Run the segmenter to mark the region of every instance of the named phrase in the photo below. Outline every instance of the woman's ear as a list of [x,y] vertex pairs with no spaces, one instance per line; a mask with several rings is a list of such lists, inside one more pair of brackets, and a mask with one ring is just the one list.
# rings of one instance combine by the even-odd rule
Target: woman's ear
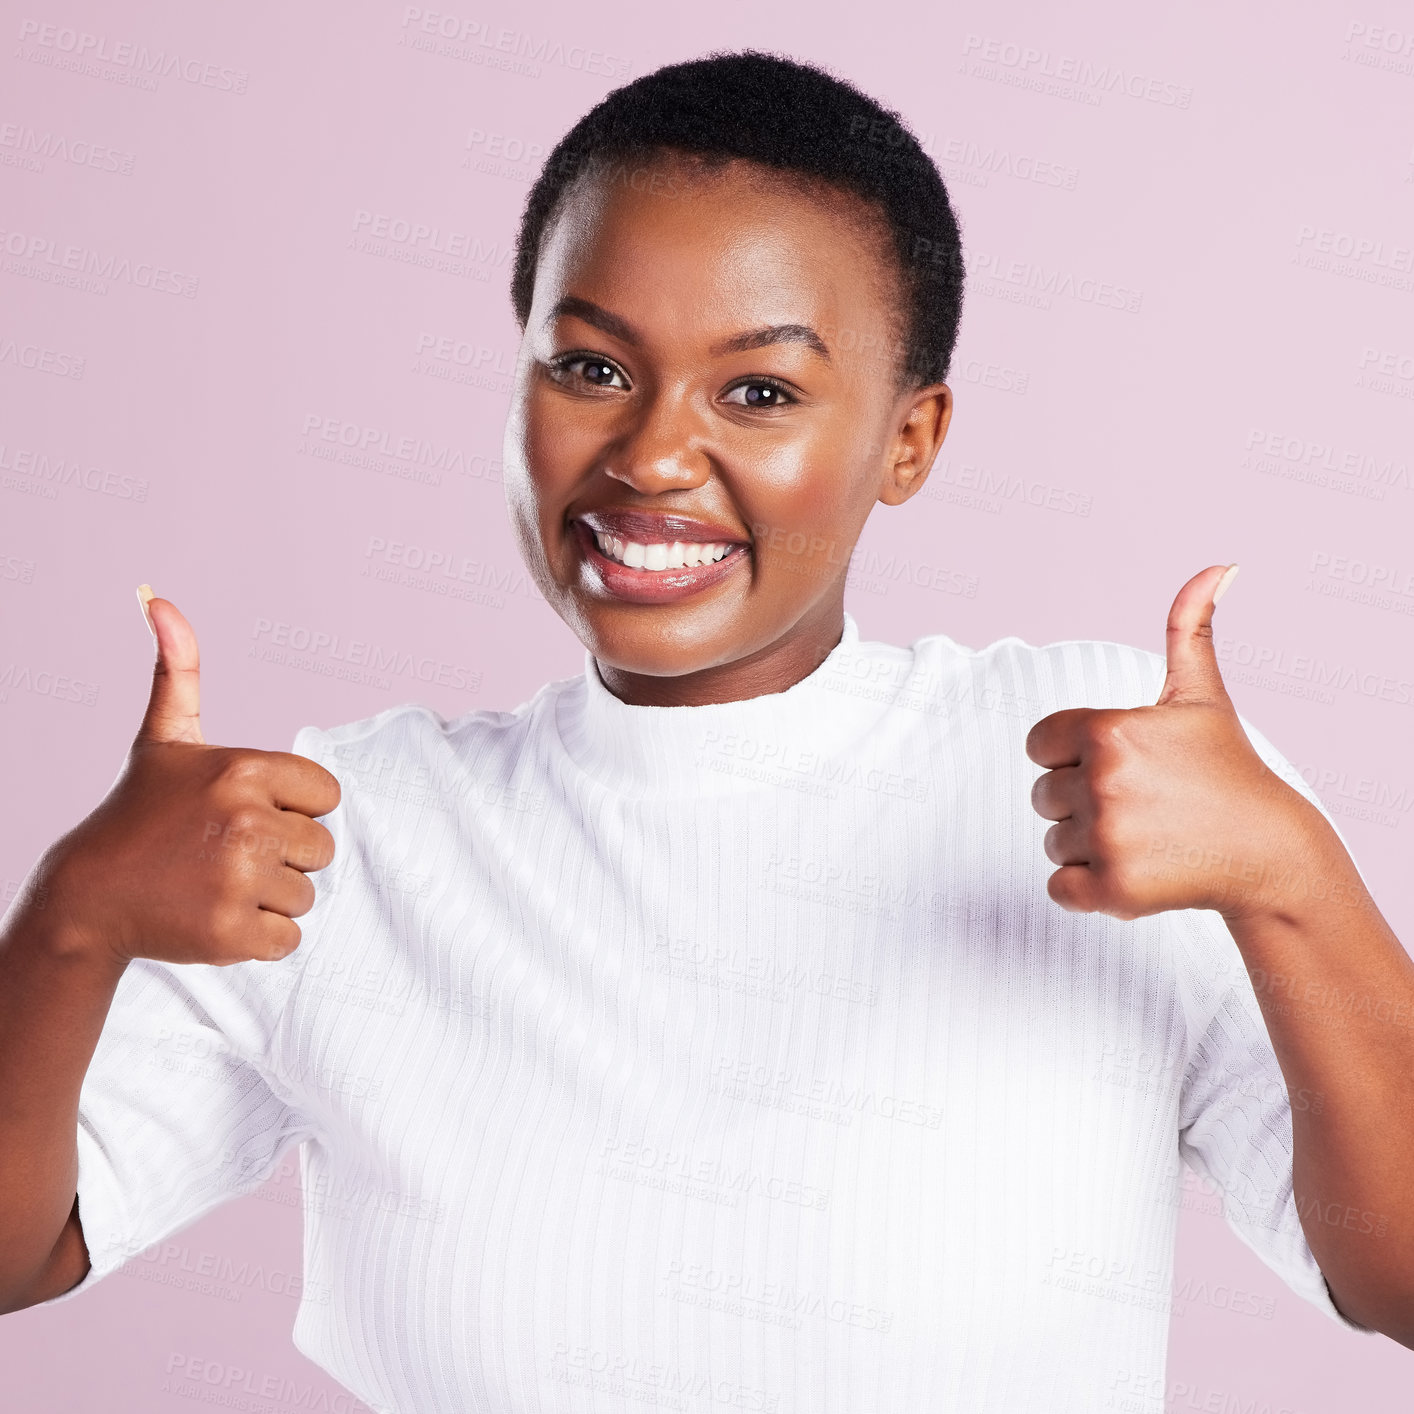
[[893,440],[878,497],[879,501],[888,505],[900,504],[914,495],[925,482],[949,426],[953,403],[951,389],[940,382],[909,393],[902,409],[903,415]]

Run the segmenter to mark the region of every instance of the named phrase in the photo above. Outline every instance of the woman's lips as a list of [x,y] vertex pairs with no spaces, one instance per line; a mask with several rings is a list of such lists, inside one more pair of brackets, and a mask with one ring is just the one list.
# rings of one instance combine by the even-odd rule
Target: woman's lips
[[593,532],[605,533],[644,544],[682,542],[741,544],[743,538],[739,532],[720,524],[665,511],[646,511],[620,507],[607,507],[586,511],[573,519],[583,521]]
[[593,530],[582,518],[573,521],[574,532],[586,564],[612,597],[635,603],[664,603],[688,597],[720,581],[737,569],[750,555],[749,547],[741,543],[731,544],[722,559],[697,566],[660,570],[632,568],[606,555],[598,548]]

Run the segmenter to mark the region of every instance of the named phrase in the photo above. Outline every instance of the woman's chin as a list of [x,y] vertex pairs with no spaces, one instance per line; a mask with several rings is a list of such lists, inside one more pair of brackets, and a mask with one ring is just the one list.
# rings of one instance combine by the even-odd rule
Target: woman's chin
[[666,679],[683,678],[732,664],[759,646],[750,627],[730,615],[694,615],[679,607],[638,605],[630,607],[598,604],[586,610],[582,604],[571,624],[577,636],[602,667],[637,676]]

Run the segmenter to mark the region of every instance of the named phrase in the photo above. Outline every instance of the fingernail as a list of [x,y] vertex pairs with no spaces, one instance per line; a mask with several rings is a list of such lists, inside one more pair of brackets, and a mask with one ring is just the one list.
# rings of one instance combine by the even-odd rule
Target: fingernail
[[1229,565],[1215,587],[1213,598],[1214,606],[1219,601],[1237,575],[1239,568],[1238,564],[1234,563]]
[[143,614],[150,632],[155,640],[156,636],[155,630],[148,607],[149,601],[155,597],[154,593],[149,585],[144,583],[137,588],[137,594]]

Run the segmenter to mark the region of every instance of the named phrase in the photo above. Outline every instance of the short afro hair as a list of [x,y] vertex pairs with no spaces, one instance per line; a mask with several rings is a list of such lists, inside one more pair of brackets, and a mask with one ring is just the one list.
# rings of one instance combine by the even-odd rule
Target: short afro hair
[[744,50],[665,66],[612,91],[578,122],[551,151],[527,197],[516,242],[510,300],[522,330],[529,317],[542,239],[564,196],[580,175],[677,153],[692,155],[710,166],[741,159],[852,193],[882,216],[891,234],[904,304],[897,374],[903,386],[925,386],[945,379],[956,342],[962,304],[964,268],[958,225],[939,171],[899,115],[823,69],[762,51]]

